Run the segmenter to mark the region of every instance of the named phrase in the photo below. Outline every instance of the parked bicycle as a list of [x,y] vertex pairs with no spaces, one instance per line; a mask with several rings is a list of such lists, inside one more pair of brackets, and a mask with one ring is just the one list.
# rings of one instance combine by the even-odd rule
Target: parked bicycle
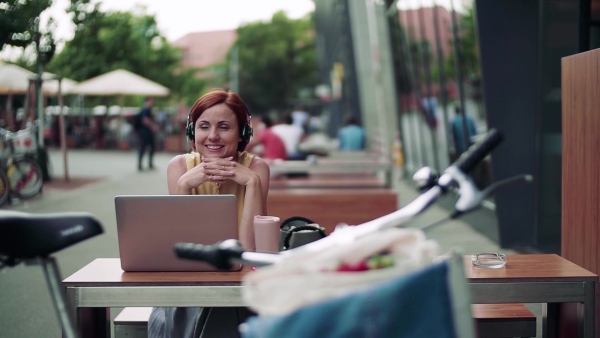
[[43,185],[43,178],[42,171],[36,159],[37,144],[36,135],[36,125],[30,124],[25,129],[14,132],[0,128],[0,206],[5,204],[13,198],[23,199],[27,199],[35,196],[42,191]]

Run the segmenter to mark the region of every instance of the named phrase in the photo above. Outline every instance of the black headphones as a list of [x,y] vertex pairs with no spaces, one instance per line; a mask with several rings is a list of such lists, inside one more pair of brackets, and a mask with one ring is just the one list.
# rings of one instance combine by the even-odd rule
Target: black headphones
[[[244,101],[240,99],[245,110],[248,116],[248,121],[242,124],[242,126],[240,129],[240,136],[243,142],[248,143],[253,135],[253,129],[251,126],[251,115],[250,111]],[[195,127],[191,117],[192,110],[189,111],[187,120],[186,131],[186,135],[190,141],[195,141]]]
[[311,241],[326,237],[325,229],[321,227],[312,220],[302,216],[293,216],[284,220],[280,225],[280,234],[279,251],[282,251],[290,249],[291,239],[292,235],[297,232],[309,230],[313,231],[317,237],[311,235],[309,239],[305,238],[304,241],[300,240],[295,243],[296,247],[306,244]]

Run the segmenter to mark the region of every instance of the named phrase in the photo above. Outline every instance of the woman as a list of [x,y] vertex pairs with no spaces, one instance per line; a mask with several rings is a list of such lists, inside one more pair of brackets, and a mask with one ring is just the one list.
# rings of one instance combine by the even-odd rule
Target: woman
[[270,170],[268,164],[263,160],[244,151],[250,140],[251,132],[249,111],[237,93],[220,90],[213,90],[196,101],[190,112],[187,131],[193,150],[192,154],[178,155],[171,160],[167,169],[168,190],[170,194],[235,194],[238,199],[239,239],[246,250],[255,250],[253,224],[254,215],[267,215],[266,209]]
[[[186,132],[193,150],[190,154],[178,155],[169,162],[167,169],[167,179],[169,194],[233,194],[237,196],[238,214],[239,238],[244,248],[251,251],[255,250],[253,220],[255,215],[268,215],[266,210],[270,171],[266,161],[244,151],[252,135],[250,124],[250,113],[239,95],[231,91],[213,90],[199,98],[193,106],[188,117]],[[237,336],[237,325],[247,317],[248,313],[245,309],[217,308],[154,308],[149,321],[148,334],[149,338],[168,337],[196,337],[214,334],[229,336]]]

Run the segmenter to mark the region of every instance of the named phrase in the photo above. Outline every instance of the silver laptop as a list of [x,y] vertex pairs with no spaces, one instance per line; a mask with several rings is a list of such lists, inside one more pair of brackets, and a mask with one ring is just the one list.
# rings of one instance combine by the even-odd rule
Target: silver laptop
[[[178,258],[174,251],[174,245],[179,242],[189,242],[193,243],[211,245],[223,240],[238,238],[238,227],[237,204],[235,195],[121,195],[115,197],[115,203],[119,248],[122,270],[128,271],[164,272],[169,271],[214,271],[218,270],[208,263]],[[240,270],[242,265],[237,265],[233,270]]]

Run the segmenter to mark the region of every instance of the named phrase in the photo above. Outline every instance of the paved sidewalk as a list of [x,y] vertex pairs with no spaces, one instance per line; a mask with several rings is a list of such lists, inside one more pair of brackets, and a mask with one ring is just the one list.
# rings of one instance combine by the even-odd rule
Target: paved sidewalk
[[[86,211],[95,215],[103,225],[105,233],[89,240],[66,249],[55,255],[58,259],[63,277],[68,276],[94,259],[100,257],[118,257],[118,250],[114,204],[114,196],[122,194],[167,194],[166,177],[166,169],[168,162],[174,155],[169,153],[155,153],[155,162],[156,170],[137,172],[137,153],[129,151],[68,150],[68,167],[72,183],[64,182],[63,156],[59,150],[49,150],[49,156],[52,163],[51,172],[56,181],[46,184],[42,194],[31,199],[5,207],[5,209],[37,213],[44,213],[74,211]],[[60,333],[59,325],[56,319],[42,272],[38,267],[21,265],[0,273],[0,338],[27,337],[59,337]],[[432,230],[428,235],[432,239],[437,240],[444,252],[459,246],[465,254],[479,252],[499,251],[505,253],[513,252],[499,248],[496,243],[461,220],[449,222]],[[411,226],[421,226],[449,216],[447,210],[440,206],[434,205],[414,222]],[[400,198],[400,204],[405,205],[419,194],[405,182],[397,182],[397,188]]]

